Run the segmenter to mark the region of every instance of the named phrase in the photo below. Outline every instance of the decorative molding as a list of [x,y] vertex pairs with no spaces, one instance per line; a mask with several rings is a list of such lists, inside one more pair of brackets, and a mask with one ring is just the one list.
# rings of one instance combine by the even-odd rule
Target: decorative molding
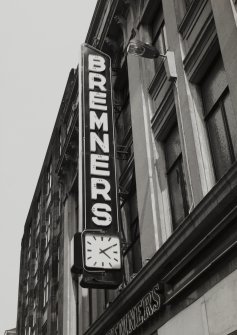
[[201,0],[203,1],[198,0],[194,0],[190,5],[183,19],[178,28],[179,31],[182,35],[185,40],[189,35],[199,18],[203,10],[207,4],[208,2],[208,0]]

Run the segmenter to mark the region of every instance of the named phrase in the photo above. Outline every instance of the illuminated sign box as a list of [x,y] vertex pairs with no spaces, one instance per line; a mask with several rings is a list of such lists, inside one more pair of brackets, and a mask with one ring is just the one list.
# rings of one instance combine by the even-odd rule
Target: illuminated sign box
[[84,164],[84,180],[85,214],[85,225],[84,229],[103,229],[110,233],[119,232],[118,217],[117,186],[116,180],[115,161],[114,136],[114,128],[112,98],[111,85],[111,66],[110,57],[85,44],[82,46],[83,68],[83,100]]

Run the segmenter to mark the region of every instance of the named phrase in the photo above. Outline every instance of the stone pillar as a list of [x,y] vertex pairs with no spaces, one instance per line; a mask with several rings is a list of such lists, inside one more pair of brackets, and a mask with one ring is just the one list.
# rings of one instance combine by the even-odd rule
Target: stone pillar
[[146,259],[152,257],[156,250],[159,248],[161,241],[157,219],[157,202],[154,177],[156,172],[155,171],[151,133],[149,114],[147,107],[147,102],[145,99],[143,82],[141,74],[141,58],[130,55],[127,58],[128,66],[129,88],[133,137],[134,155],[136,176],[137,196],[140,231],[140,235],[142,254],[142,260],[144,264]]

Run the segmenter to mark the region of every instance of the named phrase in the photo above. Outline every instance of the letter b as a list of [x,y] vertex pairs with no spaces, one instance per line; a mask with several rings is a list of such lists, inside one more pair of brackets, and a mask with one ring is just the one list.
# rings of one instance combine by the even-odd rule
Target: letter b
[[89,71],[96,72],[103,72],[105,69],[106,68],[105,63],[105,59],[103,57],[96,55],[92,55],[90,54],[88,58],[88,65]]

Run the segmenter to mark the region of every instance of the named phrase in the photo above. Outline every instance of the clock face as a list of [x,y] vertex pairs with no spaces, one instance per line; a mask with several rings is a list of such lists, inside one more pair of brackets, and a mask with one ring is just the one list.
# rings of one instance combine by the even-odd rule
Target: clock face
[[85,267],[96,269],[121,269],[121,260],[120,241],[119,237],[95,233],[91,232],[88,232],[83,235],[85,236],[84,241],[85,263]]

